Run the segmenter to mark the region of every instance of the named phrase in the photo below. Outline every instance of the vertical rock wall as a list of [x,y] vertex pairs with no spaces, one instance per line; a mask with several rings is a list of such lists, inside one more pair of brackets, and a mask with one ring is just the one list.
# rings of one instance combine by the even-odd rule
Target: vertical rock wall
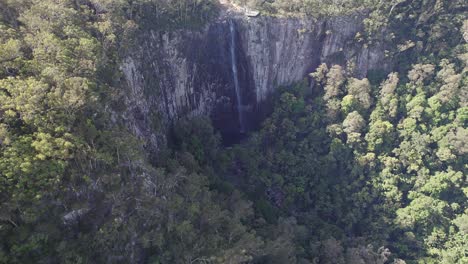
[[362,16],[341,17],[319,20],[312,18],[288,18],[264,17],[248,18],[239,14],[222,17],[198,31],[181,30],[170,32],[144,32],[140,39],[140,45],[126,58],[121,67],[129,87],[127,97],[127,118],[136,135],[154,142],[153,123],[163,121],[166,125],[176,118],[204,115],[210,116],[215,126],[224,135],[229,137],[239,133],[240,129],[230,50],[231,33],[228,20],[235,22],[236,55],[239,85],[240,86],[247,130],[254,128],[267,112],[270,97],[277,87],[299,81],[313,71],[321,62],[345,64],[349,62],[354,62],[356,76],[364,78],[369,70],[381,68],[387,70],[391,65],[385,61],[383,46],[379,45],[368,47],[357,44],[354,38],[357,32],[363,31]]

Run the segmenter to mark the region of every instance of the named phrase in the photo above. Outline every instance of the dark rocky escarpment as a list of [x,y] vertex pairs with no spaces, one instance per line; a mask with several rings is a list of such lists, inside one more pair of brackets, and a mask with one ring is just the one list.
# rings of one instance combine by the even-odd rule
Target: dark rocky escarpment
[[[215,127],[227,138],[240,133],[239,113],[243,113],[246,130],[255,128],[268,110],[270,97],[277,87],[302,80],[322,62],[355,65],[354,72],[357,77],[365,77],[369,70],[388,69],[391,63],[385,60],[383,43],[367,46],[356,43],[355,35],[363,30],[361,15],[322,19],[308,18],[294,18],[262,17],[250,18],[237,14],[225,15],[198,30],[181,30],[170,32],[161,32],[147,31],[142,34],[138,48],[127,57],[121,67],[129,87],[127,96],[128,122],[136,134],[156,144],[158,139],[154,134],[153,126],[154,120],[163,120],[166,124],[177,118],[201,115],[210,115]],[[235,46],[237,74],[242,102],[241,111],[238,110],[230,50],[232,44],[231,39],[230,20],[235,26]]]

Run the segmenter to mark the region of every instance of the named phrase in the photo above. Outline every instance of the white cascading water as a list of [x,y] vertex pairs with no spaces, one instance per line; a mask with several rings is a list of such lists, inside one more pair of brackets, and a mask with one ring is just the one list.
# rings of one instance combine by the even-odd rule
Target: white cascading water
[[230,47],[232,72],[234,80],[234,83],[237,100],[237,106],[238,114],[239,118],[240,132],[243,133],[245,132],[245,128],[242,103],[242,98],[240,88],[239,86],[238,73],[236,55],[236,44],[235,23],[231,20],[229,20],[230,30],[231,42]]

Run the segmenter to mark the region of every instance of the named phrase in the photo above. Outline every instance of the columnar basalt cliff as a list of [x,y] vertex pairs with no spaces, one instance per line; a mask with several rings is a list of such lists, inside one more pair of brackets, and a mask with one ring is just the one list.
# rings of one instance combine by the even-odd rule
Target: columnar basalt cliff
[[302,80],[322,62],[355,65],[354,72],[357,77],[365,77],[369,70],[388,70],[390,62],[385,59],[383,43],[370,46],[358,44],[355,38],[356,34],[363,31],[362,15],[348,16],[319,19],[309,17],[289,18],[263,16],[250,18],[240,14],[226,12],[200,30],[180,30],[169,32],[155,32],[150,30],[141,34],[139,48],[133,51],[124,61],[121,67],[129,87],[127,100],[128,118],[132,128],[136,134],[154,142],[152,123],[155,118],[169,123],[177,118],[204,115],[210,116],[215,127],[228,137],[255,128],[268,111],[270,97],[277,87]]

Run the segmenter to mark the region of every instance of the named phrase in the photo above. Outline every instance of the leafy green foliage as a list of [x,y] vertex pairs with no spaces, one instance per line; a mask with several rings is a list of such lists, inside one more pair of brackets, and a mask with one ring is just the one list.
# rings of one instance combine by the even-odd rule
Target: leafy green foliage
[[[307,1],[301,0],[288,1],[282,0],[271,0],[267,1],[257,0],[234,0],[232,1],[238,4],[248,6],[252,8],[257,8],[276,15],[291,15],[304,14],[318,16],[328,16],[348,14],[364,9],[366,7],[374,7],[382,4],[381,2],[373,0],[320,0],[311,0]],[[396,0],[391,2],[397,2]]]
[[261,128],[242,143],[229,148],[222,148],[219,137],[207,119],[183,119],[174,124],[168,146],[154,155],[115,118],[119,114],[123,91],[118,68],[120,56],[128,50],[141,29],[166,30],[201,26],[216,13],[216,1],[100,0],[7,0],[0,2],[0,238],[0,263],[361,263],[403,263],[397,257],[416,263],[467,263],[468,233],[468,190],[466,174],[468,159],[467,56],[468,26],[463,1],[418,0],[414,1],[237,1],[276,15],[340,15],[361,11],[369,14],[364,22],[365,32],[356,37],[371,43],[378,38],[388,42],[388,54],[395,57],[396,70],[385,78],[380,71],[362,79],[353,78],[351,70],[343,66],[322,64],[310,76],[315,79],[313,93],[307,80],[290,87],[284,87],[276,100],[274,109]]
[[[133,262],[144,255],[132,246],[138,233],[138,244],[162,262],[185,261],[212,257],[221,262],[226,258],[244,261],[257,254],[262,243],[241,223],[249,214],[250,204],[234,197],[239,205],[244,204],[244,212],[225,209],[229,206],[208,189],[207,177],[183,168],[197,162],[190,154],[182,155],[185,164],[164,161],[170,168],[155,168],[147,161],[140,142],[125,129],[110,121],[109,113],[105,109],[120,99],[118,84],[113,78],[117,75],[117,51],[126,49],[123,37],[133,34],[135,28],[129,8],[140,5],[168,4],[163,2],[91,1],[15,1],[0,2],[0,194],[0,235],[2,239],[0,246],[0,263],[60,262],[66,263],[113,262],[117,259]],[[208,3],[197,2],[189,6],[169,5],[173,9],[167,16],[178,14],[178,20],[186,12]],[[147,174],[158,175],[158,186],[153,182],[156,178],[143,178]],[[212,232],[204,241],[197,239],[208,230]],[[210,158],[195,156],[202,162]],[[184,16],[184,23],[189,23],[188,17]],[[158,232],[165,226],[166,233]],[[137,210],[129,214],[132,207]],[[177,239],[185,242],[179,245]]]

